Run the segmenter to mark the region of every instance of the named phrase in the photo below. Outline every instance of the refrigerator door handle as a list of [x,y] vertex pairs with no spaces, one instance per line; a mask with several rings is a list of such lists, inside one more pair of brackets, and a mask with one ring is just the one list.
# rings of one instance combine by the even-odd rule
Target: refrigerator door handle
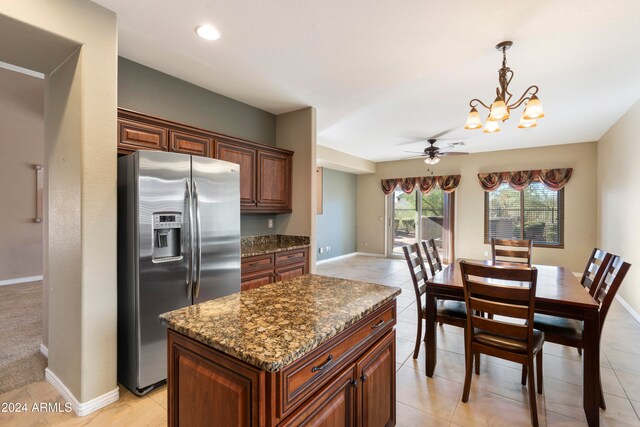
[[192,299],[193,271],[193,261],[194,257],[193,240],[193,199],[191,189],[191,184],[188,179],[186,182],[186,203],[188,211],[188,248],[189,254],[187,274],[186,280],[187,294],[187,298],[190,303]]
[[193,185],[193,192],[195,212],[196,221],[197,227],[197,231],[195,237],[197,241],[197,259],[197,266],[195,270],[196,276],[194,283],[194,302],[196,298],[198,298],[200,289],[201,267],[202,250],[201,243],[201,218],[199,204],[199,199],[196,182],[194,180]]

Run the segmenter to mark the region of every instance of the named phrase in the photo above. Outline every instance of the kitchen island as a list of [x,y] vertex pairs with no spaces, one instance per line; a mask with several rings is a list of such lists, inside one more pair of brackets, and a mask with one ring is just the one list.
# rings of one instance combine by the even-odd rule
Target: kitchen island
[[168,327],[168,372],[169,426],[221,425],[228,426],[290,426],[307,424],[332,426],[371,425],[395,425],[395,347],[396,297],[401,289],[362,282],[315,275],[306,275],[236,294],[160,315],[161,322]]

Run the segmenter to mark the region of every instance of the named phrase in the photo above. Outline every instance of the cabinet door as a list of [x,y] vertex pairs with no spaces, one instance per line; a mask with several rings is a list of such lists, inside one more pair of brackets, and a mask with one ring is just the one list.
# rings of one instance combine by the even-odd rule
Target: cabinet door
[[271,209],[275,212],[291,212],[291,171],[292,159],[290,155],[273,152],[258,150],[258,196],[257,205],[259,209],[262,208]]
[[169,356],[168,377],[168,426],[173,427],[181,426],[198,427],[207,427],[212,425],[212,414],[214,414],[216,425],[225,426],[253,426],[264,425],[264,420],[259,419],[263,415],[265,398],[260,385],[264,380],[264,372],[228,356],[212,350],[203,345],[169,330],[168,335]]
[[355,386],[354,371],[353,365],[338,376],[331,382],[317,393],[309,400],[309,404],[304,406],[278,425],[281,427],[304,426],[323,427],[346,427],[355,426]]
[[171,151],[179,153],[209,157],[211,152],[211,147],[213,142],[211,138],[183,132],[171,131],[170,138],[171,142],[170,147]]
[[273,269],[267,270],[259,271],[247,276],[242,275],[241,284],[241,291],[244,291],[260,287],[274,282],[274,278]]
[[395,359],[395,330],[392,330],[359,360],[356,366],[357,374],[360,383],[358,400],[358,424],[370,427],[381,427],[394,426],[396,421],[395,370],[396,366]]
[[247,147],[243,147],[239,145],[224,141],[217,140],[215,158],[235,163],[240,165],[240,196],[241,208],[245,210],[256,207],[256,167],[256,158],[257,150]]
[[276,281],[283,281],[287,280],[306,274],[306,264],[301,264],[289,265],[285,267],[277,267],[275,271],[276,273]]
[[154,150],[167,151],[167,143],[168,129],[163,127],[124,119],[118,119],[118,152],[125,154],[131,153],[138,150]]

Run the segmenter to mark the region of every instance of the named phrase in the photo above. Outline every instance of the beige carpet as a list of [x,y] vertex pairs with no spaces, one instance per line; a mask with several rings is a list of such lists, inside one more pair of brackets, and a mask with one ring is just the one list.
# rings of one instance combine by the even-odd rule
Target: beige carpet
[[26,384],[44,379],[44,371],[47,366],[47,360],[40,352],[39,347],[42,341],[42,281],[14,285],[0,286],[0,394]]

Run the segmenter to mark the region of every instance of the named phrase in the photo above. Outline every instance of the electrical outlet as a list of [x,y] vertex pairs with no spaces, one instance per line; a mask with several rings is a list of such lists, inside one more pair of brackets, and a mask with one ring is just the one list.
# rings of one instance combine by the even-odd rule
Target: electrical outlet
[[328,247],[327,245],[326,250],[328,253],[331,249],[331,247],[329,246]]
[[487,257],[488,257],[489,254],[488,251],[484,251],[484,256]]
[[325,248],[321,247],[318,249],[320,254],[324,253],[324,249]]
[[270,218],[268,220],[268,228],[271,229],[273,228],[273,220],[274,219]]

